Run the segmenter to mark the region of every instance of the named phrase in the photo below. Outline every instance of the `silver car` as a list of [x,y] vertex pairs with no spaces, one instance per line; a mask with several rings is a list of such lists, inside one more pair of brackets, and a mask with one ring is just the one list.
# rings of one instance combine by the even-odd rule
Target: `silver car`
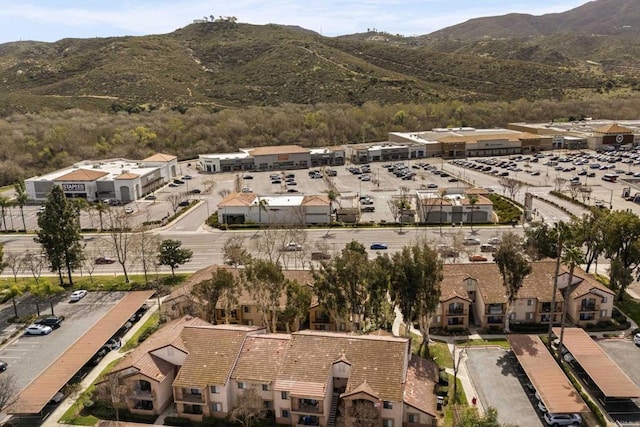
[[30,335],[45,335],[51,333],[53,329],[49,326],[37,324],[33,324],[29,326],[25,329],[25,334]]

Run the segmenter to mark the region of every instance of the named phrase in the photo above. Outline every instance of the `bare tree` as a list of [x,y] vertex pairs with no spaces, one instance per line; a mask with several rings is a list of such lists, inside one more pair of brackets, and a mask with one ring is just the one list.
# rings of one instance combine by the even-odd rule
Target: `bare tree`
[[127,270],[128,255],[134,239],[134,235],[131,231],[131,222],[127,214],[120,210],[111,210],[108,214],[109,229],[106,236],[103,238],[105,242],[115,254],[118,262],[121,266],[125,277],[125,282],[129,284],[129,278]]
[[554,189],[556,192],[560,192],[563,191],[568,181],[567,179],[561,177],[557,177],[554,181]]
[[587,202],[590,198],[592,192],[592,188],[589,186],[580,186],[580,190],[579,190],[582,200],[582,202],[586,204]]
[[180,204],[184,199],[183,193],[172,193],[167,197],[167,201],[169,204],[172,210],[174,215],[176,214]]
[[24,270],[25,264],[25,260],[22,254],[14,252],[5,252],[3,261],[6,265],[11,271],[14,278],[14,282],[18,283],[17,282],[17,277],[20,272]]
[[0,411],[2,411],[11,405],[17,400],[19,389],[15,377],[12,373],[4,372],[0,377]]
[[231,410],[230,415],[231,419],[239,423],[244,427],[250,427],[256,419],[260,419],[264,414],[264,404],[262,399],[255,388],[252,387],[247,389],[237,397],[235,407]]
[[122,382],[121,373],[113,373],[107,375],[104,380],[96,385],[96,399],[103,402],[114,410],[116,421],[119,422],[119,410],[125,406],[127,396],[130,392],[130,388]]
[[91,283],[93,283],[93,278],[92,276],[96,268],[96,259],[99,255],[95,249],[88,249],[86,244],[83,250],[83,255],[80,261],[81,267],[85,272],[89,275]]
[[153,269],[153,265],[157,264],[157,254],[159,250],[160,242],[159,238],[155,235],[151,233],[148,226],[143,226],[136,233],[132,242],[136,261],[140,261],[142,267],[146,285],[150,282],[148,276]]
[[503,189],[503,193],[508,197],[513,200],[517,197],[518,194],[524,186],[524,183],[514,178],[503,177],[499,179],[499,183]]
[[373,402],[366,400],[357,400],[345,401],[341,400],[341,404],[340,415],[336,421],[336,426],[353,427],[373,427],[380,424],[380,413]]
[[228,189],[222,189],[218,191],[218,195],[222,198],[224,199],[225,197],[231,193],[232,192]]
[[34,254],[27,250],[23,256],[24,268],[29,271],[34,279],[34,283],[28,287],[32,295],[34,295],[36,304],[36,308],[38,315],[40,315],[39,300],[41,292],[40,282],[40,278],[43,270],[47,264],[47,258],[42,254]]

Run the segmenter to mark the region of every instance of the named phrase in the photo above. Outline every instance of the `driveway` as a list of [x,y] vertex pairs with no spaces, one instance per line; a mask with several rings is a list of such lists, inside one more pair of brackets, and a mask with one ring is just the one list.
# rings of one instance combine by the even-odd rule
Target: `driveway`
[[[468,348],[466,363],[468,372],[480,399],[485,409],[490,406],[497,409],[499,422],[510,425],[515,424],[522,426],[543,426],[541,418],[533,407],[533,396],[528,395],[523,386],[525,380],[524,375],[518,367],[517,359],[511,353],[500,348],[488,347],[490,348]],[[470,401],[473,396],[466,396]]]

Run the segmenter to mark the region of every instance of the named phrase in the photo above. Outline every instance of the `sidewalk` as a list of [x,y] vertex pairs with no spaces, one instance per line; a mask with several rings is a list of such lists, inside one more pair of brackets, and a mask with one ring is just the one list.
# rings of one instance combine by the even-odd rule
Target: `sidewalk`
[[[81,382],[82,391],[85,391],[91,385],[110,363],[125,356],[126,353],[121,353],[119,349],[107,353],[97,366],[93,368]],[[50,415],[46,418],[42,424],[43,427],[49,427],[66,426],[66,424],[62,424],[58,422],[65,413],[76,402],[69,398],[65,398]],[[154,313],[158,310],[157,299],[149,300],[150,307],[140,320],[134,324],[132,328],[125,334],[121,341],[123,347],[150,317]]]

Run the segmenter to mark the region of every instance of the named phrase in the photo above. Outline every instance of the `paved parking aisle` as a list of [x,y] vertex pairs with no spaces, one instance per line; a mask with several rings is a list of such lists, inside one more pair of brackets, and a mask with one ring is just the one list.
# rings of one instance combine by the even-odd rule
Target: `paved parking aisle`
[[[471,348],[467,350],[467,370],[485,410],[490,406],[496,408],[498,412],[498,418],[500,423],[531,427],[543,425],[540,417],[534,408],[530,399],[524,389],[518,374],[517,360],[511,353],[500,348]],[[466,396],[470,401],[472,396]]]

